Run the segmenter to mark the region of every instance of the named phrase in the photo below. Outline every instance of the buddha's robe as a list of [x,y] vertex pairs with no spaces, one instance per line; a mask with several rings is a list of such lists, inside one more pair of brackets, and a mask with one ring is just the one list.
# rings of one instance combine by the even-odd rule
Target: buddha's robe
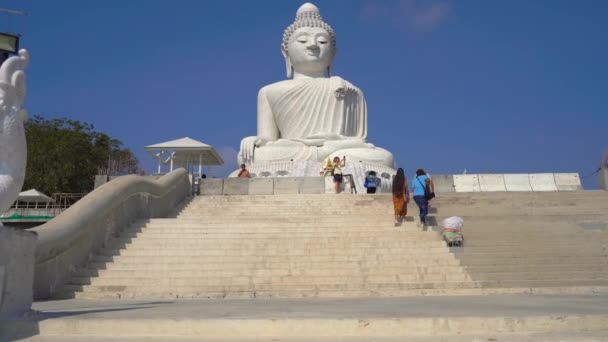
[[344,79],[335,76],[328,78],[317,78],[290,80],[271,85],[261,89],[266,100],[279,133],[279,139],[256,148],[253,163],[265,162],[307,160],[323,161],[330,156],[347,155],[356,158],[385,164],[392,167],[393,162],[392,155],[388,151],[378,148],[367,142],[367,108],[364,95],[359,89]]
[[367,139],[367,111],[365,99],[362,92],[350,83],[339,77],[317,78],[291,81],[296,84],[277,98],[270,106],[282,139],[303,140],[325,137],[346,138],[358,138],[363,140]]

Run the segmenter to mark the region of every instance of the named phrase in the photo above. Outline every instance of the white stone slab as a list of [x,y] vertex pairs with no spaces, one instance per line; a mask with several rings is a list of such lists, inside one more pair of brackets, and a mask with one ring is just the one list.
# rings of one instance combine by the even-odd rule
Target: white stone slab
[[[3,227],[0,227],[0,266],[2,268],[0,276],[0,296],[1,300],[0,305],[0,318],[11,316],[15,314],[22,314],[30,309],[33,298],[34,268],[35,260],[35,251],[37,236],[34,232]],[[3,340],[1,335],[0,331],[0,340]]]
[[538,173],[534,174],[529,174],[530,182],[533,191],[558,191],[555,181],[554,174],[552,173]]
[[605,169],[603,168],[599,171],[598,176],[598,180],[599,188],[602,190],[608,190],[608,169]]
[[299,183],[298,178],[288,177],[284,177],[280,178],[274,178],[274,195],[289,194],[298,194],[299,190]]
[[447,193],[451,193],[455,191],[453,175],[447,175],[433,174],[432,179],[435,191],[438,194]]
[[224,178],[223,193],[225,195],[248,195],[249,181],[250,179],[246,178]]
[[[352,177],[348,176],[343,177],[343,181],[340,186],[340,193],[352,193],[354,192],[350,181]],[[331,194],[335,193],[335,187],[332,176],[326,176],[325,179],[325,193],[329,193]]]
[[479,180],[480,190],[483,192],[507,191],[505,184],[504,175],[502,174],[478,174]]
[[518,192],[531,192],[532,188],[530,183],[530,179],[528,174],[503,174],[504,178],[505,186],[507,191]]
[[272,195],[274,192],[274,182],[272,178],[253,178],[249,180],[249,188],[248,195]]
[[205,178],[207,179],[203,179],[199,180],[200,192],[201,195],[222,195],[223,191],[223,187],[224,179],[213,179]]
[[0,265],[0,307],[2,306],[3,296],[4,291],[5,275],[5,267],[4,265]]
[[475,173],[471,175],[454,175],[454,184],[456,192],[481,192],[479,181],[479,177]]
[[325,193],[325,185],[323,177],[300,177],[299,180],[299,194],[320,194]]
[[583,185],[581,184],[581,180],[577,173],[554,173],[552,178],[555,178],[555,185],[558,191],[574,191],[583,190]]
[[578,173],[555,173],[554,176],[555,181],[558,191],[573,191],[582,190],[583,188],[581,183],[580,178]]

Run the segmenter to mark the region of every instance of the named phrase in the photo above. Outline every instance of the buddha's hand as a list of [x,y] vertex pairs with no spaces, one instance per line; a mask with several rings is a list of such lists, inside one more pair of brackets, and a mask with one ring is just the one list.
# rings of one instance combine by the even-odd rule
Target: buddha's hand
[[264,145],[265,140],[257,136],[250,136],[242,139],[240,148],[242,161],[244,163],[249,163],[253,161],[255,148]]

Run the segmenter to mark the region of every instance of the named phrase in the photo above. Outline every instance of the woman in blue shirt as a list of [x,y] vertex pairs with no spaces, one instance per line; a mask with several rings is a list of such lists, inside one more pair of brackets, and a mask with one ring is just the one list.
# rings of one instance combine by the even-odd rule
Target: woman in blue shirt
[[418,169],[416,172],[416,176],[411,183],[413,198],[420,210],[420,222],[422,226],[426,226],[426,217],[428,213],[428,201],[425,196],[425,189],[427,184],[432,188],[431,181],[423,169]]

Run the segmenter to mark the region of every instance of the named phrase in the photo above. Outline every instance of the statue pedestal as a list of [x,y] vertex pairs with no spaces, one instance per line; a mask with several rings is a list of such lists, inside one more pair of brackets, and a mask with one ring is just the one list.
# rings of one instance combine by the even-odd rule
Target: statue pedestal
[[599,182],[599,188],[602,190],[608,190],[608,169],[604,168],[600,169],[600,170],[598,174]]
[[29,311],[33,300],[33,289],[35,254],[35,249],[37,237],[36,233],[0,226],[0,318],[14,317]]
[[[254,163],[247,166],[253,178],[284,177],[319,177],[321,168],[324,163],[308,160],[303,161],[293,161],[269,163]],[[396,170],[381,164],[360,161],[351,162],[347,160],[346,166],[342,168],[344,174],[352,174],[354,185],[359,193],[364,193],[365,189],[363,186],[365,177],[369,171],[375,171],[377,175],[381,180],[381,185],[378,189],[378,192],[391,192],[392,186],[392,177],[396,174]],[[237,177],[239,170],[235,170],[229,177]]]

